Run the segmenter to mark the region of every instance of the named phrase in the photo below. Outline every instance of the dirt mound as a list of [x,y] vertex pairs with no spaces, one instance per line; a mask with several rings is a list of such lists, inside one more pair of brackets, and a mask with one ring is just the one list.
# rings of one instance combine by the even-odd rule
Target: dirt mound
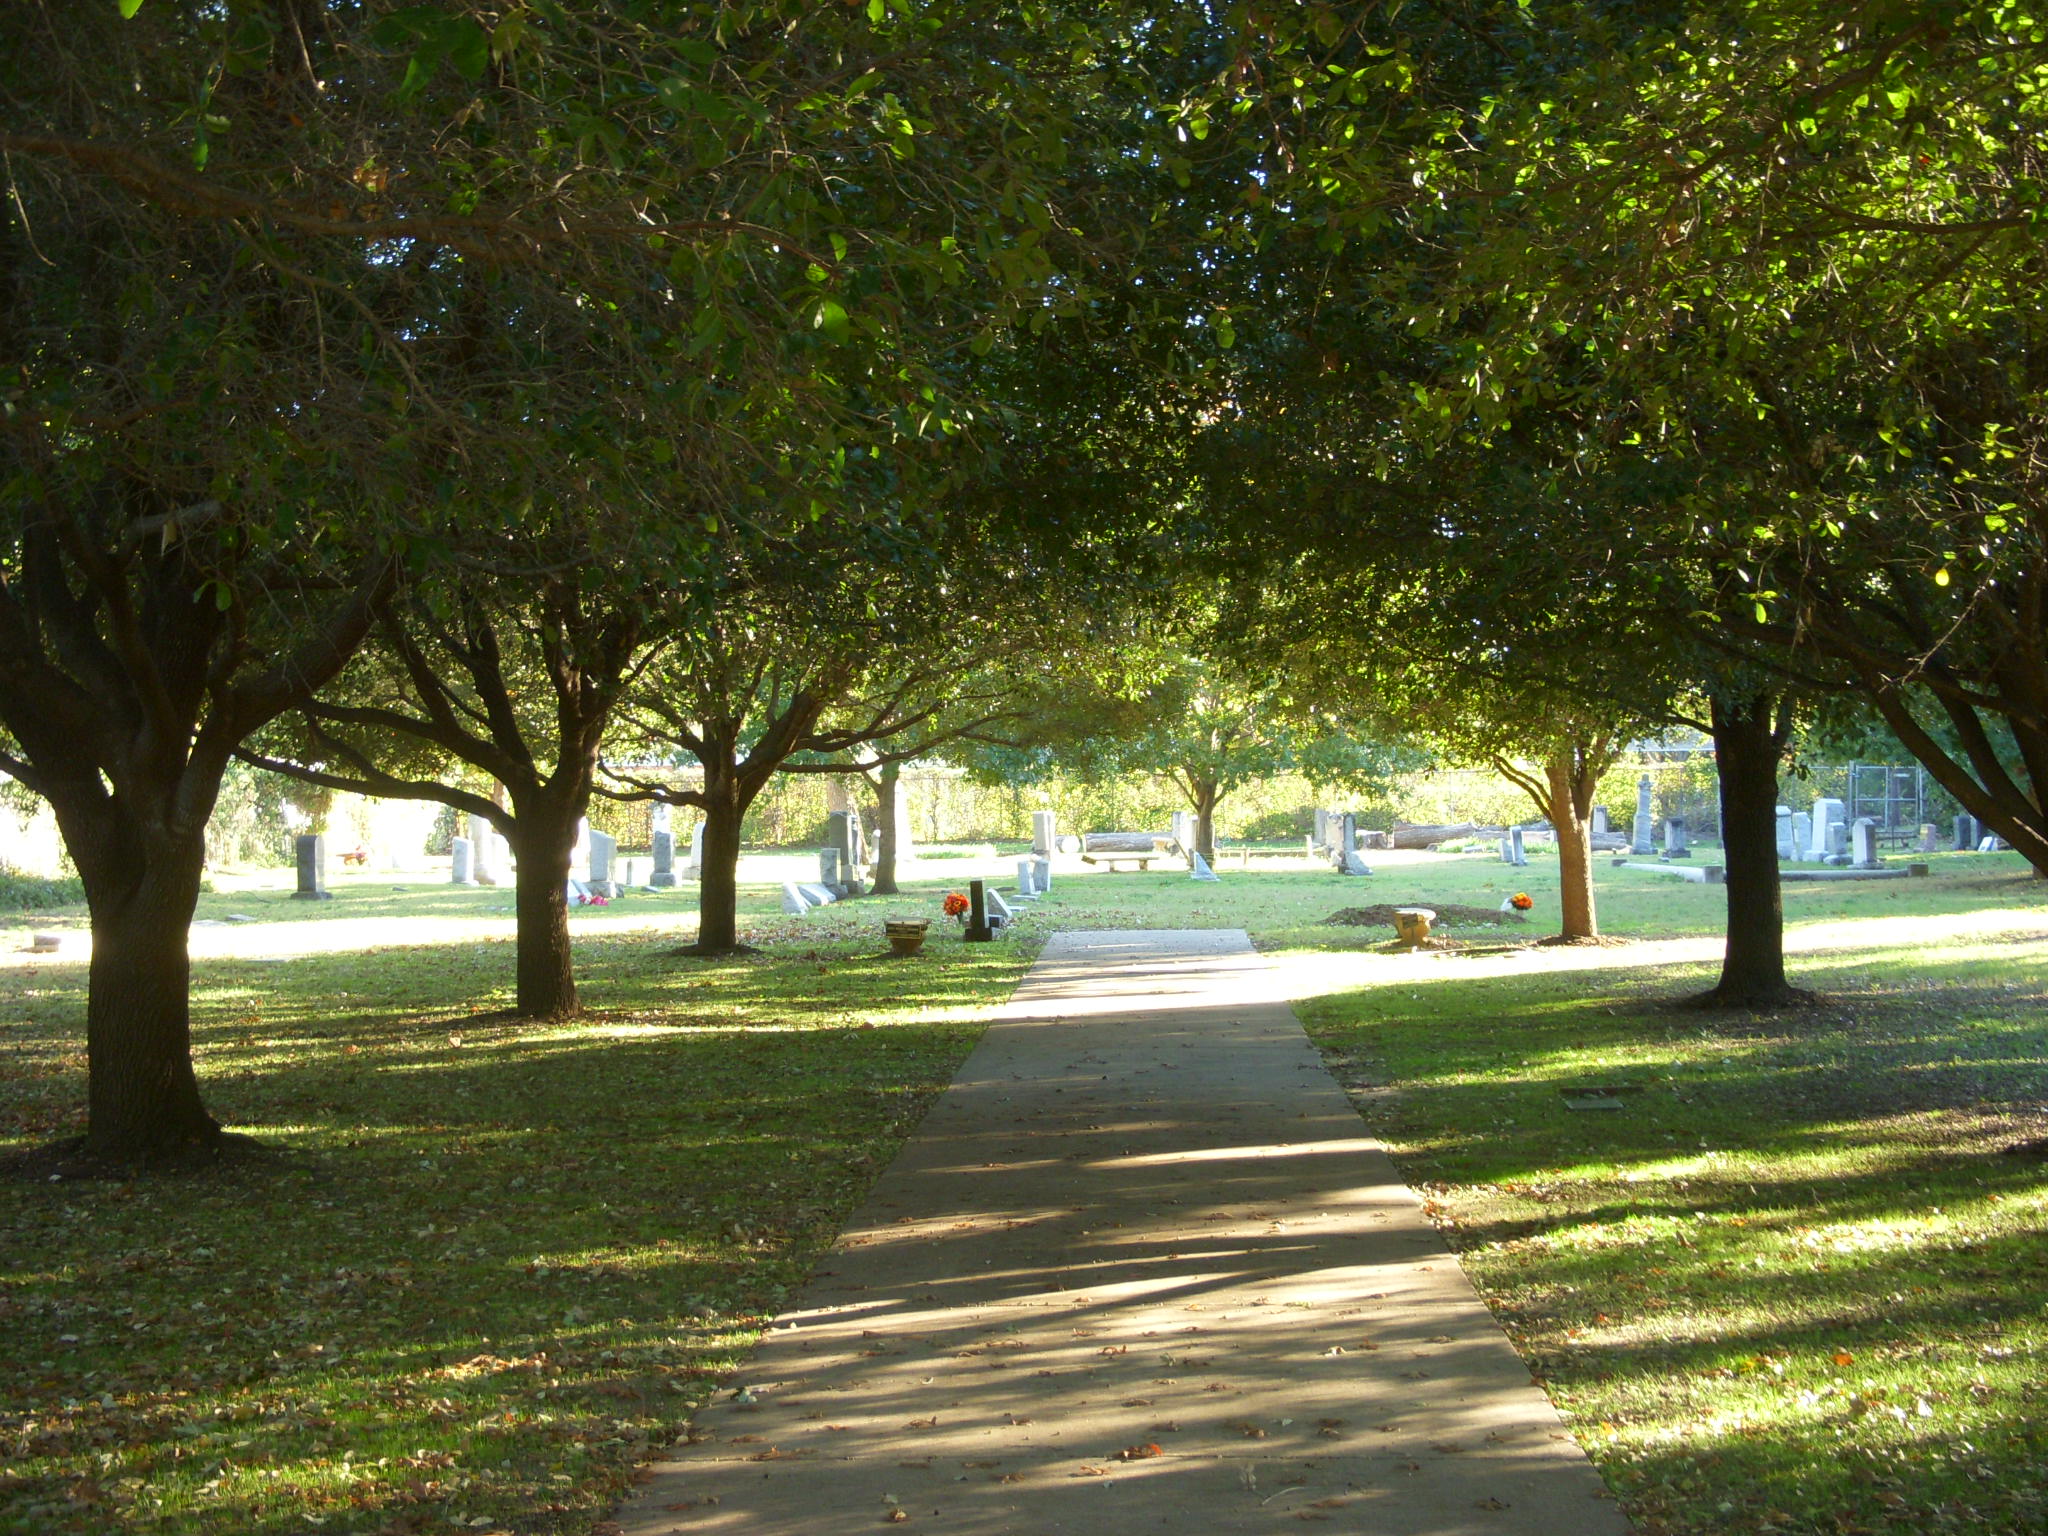
[[1478,924],[1497,926],[1511,923],[1524,925],[1528,919],[1524,913],[1452,904],[1443,904],[1419,900],[1407,902],[1340,909],[1322,921],[1328,925],[1392,927],[1397,907],[1423,907],[1437,912],[1435,926],[1439,928]]

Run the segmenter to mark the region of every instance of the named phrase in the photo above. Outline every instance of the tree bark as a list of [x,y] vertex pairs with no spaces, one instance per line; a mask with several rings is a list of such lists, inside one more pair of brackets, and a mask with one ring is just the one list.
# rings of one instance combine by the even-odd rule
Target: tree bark
[[1597,786],[1598,767],[1568,754],[1549,757],[1545,764],[1549,803],[1546,813],[1556,833],[1559,859],[1561,924],[1559,937],[1565,940],[1597,938],[1598,931],[1593,879],[1590,819],[1591,802]]
[[103,842],[111,845],[104,856],[78,861],[91,915],[93,949],[89,970],[87,1037],[89,1067],[87,1151],[98,1158],[130,1163],[156,1162],[212,1150],[221,1141],[221,1128],[204,1107],[191,1060],[188,935],[204,866],[204,833],[190,837],[148,836],[132,825],[133,816],[111,805],[103,814],[131,824]]
[[1222,794],[1215,779],[1189,775],[1189,796],[1194,809],[1196,821],[1196,850],[1213,868],[1216,862],[1214,819]]
[[737,865],[741,850],[741,833],[746,811],[770,774],[745,772],[726,754],[709,745],[701,756],[705,777],[702,793],[691,798],[704,814],[704,835],[699,880],[699,923],[697,940],[683,952],[711,957],[749,951],[738,938],[737,905]]
[[579,1006],[567,920],[567,885],[582,805],[517,805],[508,837],[516,859],[515,904],[516,919],[515,1010],[522,1018],[550,1021],[574,1016]]
[[892,895],[900,893],[897,878],[897,854],[899,839],[900,808],[898,791],[900,772],[898,765],[892,762],[881,765],[877,773],[877,845],[872,894]]
[[1767,690],[1728,699],[1716,695],[1711,702],[1711,723],[1717,758],[1726,867],[1727,912],[1723,969],[1718,984],[1700,1000],[1711,1005],[1774,1007],[1805,999],[1809,995],[1788,985],[1784,966],[1782,901],[1776,830],[1776,770],[1790,735],[1789,718],[1780,720],[1777,697]]

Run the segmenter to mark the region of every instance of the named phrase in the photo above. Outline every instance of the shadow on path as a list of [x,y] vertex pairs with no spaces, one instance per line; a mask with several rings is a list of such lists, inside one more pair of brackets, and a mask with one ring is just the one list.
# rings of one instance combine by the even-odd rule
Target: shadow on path
[[1303,1518],[1394,1536],[1625,1534],[1603,1486],[1312,1048],[1242,931],[1059,934],[744,1373],[620,1517],[627,1536],[675,1532],[813,1533],[892,1523],[957,1533],[1263,1531]]

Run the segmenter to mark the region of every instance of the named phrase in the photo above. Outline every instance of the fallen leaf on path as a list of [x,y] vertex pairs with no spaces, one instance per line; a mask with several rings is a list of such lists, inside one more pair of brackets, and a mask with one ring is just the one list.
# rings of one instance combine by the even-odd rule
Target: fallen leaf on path
[[1120,1460],[1129,1461],[1157,1457],[1163,1454],[1161,1446],[1155,1442],[1128,1446],[1118,1453]]
[[902,1427],[907,1430],[922,1430],[936,1427],[939,1418],[935,1415],[925,1418],[912,1420],[905,1423]]
[[1494,1497],[1489,1497],[1475,1502],[1475,1507],[1488,1510],[1503,1510],[1511,1507],[1508,1503]]

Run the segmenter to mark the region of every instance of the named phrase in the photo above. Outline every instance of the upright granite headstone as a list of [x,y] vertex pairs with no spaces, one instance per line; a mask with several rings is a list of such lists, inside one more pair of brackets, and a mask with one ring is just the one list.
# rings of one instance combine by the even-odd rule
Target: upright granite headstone
[[1337,869],[1341,872],[1348,872],[1348,865],[1355,855],[1356,839],[1356,814],[1351,812],[1344,812],[1334,817],[1334,836],[1332,845]]
[[1849,857],[1849,828],[1844,822],[1834,822],[1829,825],[1826,851],[1823,857],[1829,864],[1846,864]]
[[1319,850],[1326,848],[1330,845],[1330,813],[1327,808],[1319,806],[1313,809],[1312,849]]
[[318,834],[299,835],[295,840],[297,887],[294,893],[295,899],[320,900],[331,899],[331,893],[325,887],[325,860],[324,837]]
[[857,896],[864,893],[859,875],[862,862],[862,839],[858,813],[853,811],[836,811],[828,814],[828,843],[838,852],[840,860],[840,882],[845,888],[844,894]]
[[1652,790],[1652,780],[1646,772],[1639,778],[1637,808],[1634,820],[1631,852],[1644,856],[1653,852],[1654,822],[1651,808]]
[[499,856],[501,840],[487,817],[477,813],[470,813],[467,820],[468,835],[473,847],[474,880],[476,884],[495,887],[507,884],[507,861]]
[[1918,852],[1927,853],[1937,852],[1938,838],[1938,827],[1931,823],[1924,823],[1919,825]]
[[592,894],[609,900],[619,896],[619,887],[615,872],[617,840],[603,831],[592,831],[589,835],[589,875],[587,883]]
[[1781,806],[1776,807],[1777,828],[1776,837],[1778,857],[1785,861],[1797,860],[1799,852],[1793,841],[1792,824],[1792,813],[1789,807]]
[[1973,818],[1967,814],[1959,814],[1953,820],[1953,851],[1960,852],[1969,850],[1975,846],[1972,835],[1974,824]]
[[1057,838],[1056,813],[1049,811],[1035,811],[1032,816],[1033,836],[1033,853],[1038,858],[1049,859],[1056,850]]
[[702,879],[704,866],[703,847],[706,823],[701,820],[693,827],[688,860],[681,872],[683,878]]
[[1871,869],[1880,867],[1877,851],[1876,822],[1870,817],[1859,817],[1854,823],[1852,829],[1852,855],[1851,868]]
[[840,849],[834,846],[827,846],[818,850],[819,874],[818,883],[832,890],[835,896],[844,896],[846,883],[842,874],[842,855]]
[[673,888],[678,884],[674,864],[675,835],[665,827],[652,832],[652,872],[649,883],[653,888],[663,889]]
[[1842,800],[1830,797],[1816,798],[1812,807],[1808,858],[1820,859],[1830,851],[1831,845],[1828,830],[1829,825],[1847,825],[1846,808]]
[[1523,828],[1515,827],[1509,830],[1509,845],[1512,857],[1511,862],[1517,866],[1526,866],[1527,860]]
[[1792,843],[1795,859],[1805,859],[1810,857],[1812,844],[1811,831],[1811,819],[1807,813],[1795,812],[1792,816]]
[[1665,831],[1665,842],[1664,857],[1669,858],[1688,858],[1690,854],[1686,833],[1687,829],[1685,819],[1676,817],[1667,819]]
[[1609,818],[1606,806],[1597,805],[1592,808],[1590,830],[1594,836],[1604,836],[1609,834]]
[[473,847],[470,839],[458,836],[451,839],[451,883],[460,886],[473,886],[477,884],[474,876]]
[[1506,865],[1514,865],[1513,847],[1509,837],[1503,835],[1498,841],[1498,851],[1500,862]]
[[963,938],[968,942],[989,942],[994,936],[989,921],[988,893],[985,881],[978,879],[969,880],[969,910]]
[[1035,882],[1035,861],[1028,857],[1016,860],[1017,888],[1021,899],[1033,899],[1037,894]]
[[1049,857],[1036,857],[1034,861],[1034,886],[1040,894],[1050,893],[1051,885],[1051,862]]

